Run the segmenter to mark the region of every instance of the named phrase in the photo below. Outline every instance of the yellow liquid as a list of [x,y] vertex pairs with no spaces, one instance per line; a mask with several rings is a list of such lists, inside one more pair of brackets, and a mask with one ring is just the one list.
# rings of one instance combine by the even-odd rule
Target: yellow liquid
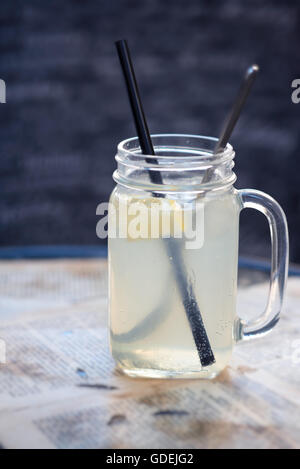
[[[215,359],[215,363],[207,367],[202,367],[174,271],[178,266],[178,262],[170,255],[167,244],[170,240],[160,238],[156,239],[109,239],[110,291],[110,325],[112,354],[118,366],[128,375],[146,377],[183,377],[212,378],[225,368],[231,357],[234,340],[234,331],[237,279],[239,202],[233,191],[221,194],[205,196],[201,200],[204,204],[204,243],[200,249],[186,249],[185,239],[171,240],[177,247],[175,252],[180,251],[189,283],[193,288]],[[116,202],[125,195],[114,191],[111,201]]]

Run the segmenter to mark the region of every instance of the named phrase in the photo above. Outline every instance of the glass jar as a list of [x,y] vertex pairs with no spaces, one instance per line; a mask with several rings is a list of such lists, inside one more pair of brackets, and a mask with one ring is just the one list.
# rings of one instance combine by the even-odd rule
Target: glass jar
[[[216,139],[202,136],[165,134],[152,136],[156,156],[142,155],[137,137],[119,143],[117,157],[118,168],[113,175],[117,185],[111,196],[109,208],[109,290],[111,351],[118,367],[130,376],[168,378],[213,378],[223,370],[230,360],[234,344],[243,339],[255,337],[271,330],[278,320],[281,309],[287,274],[288,258],[288,236],[286,219],[282,209],[270,196],[255,190],[236,190],[233,185],[236,180],[233,170],[235,153],[229,144],[223,152],[214,155]],[[270,224],[272,247],[272,267],[269,298],[265,312],[254,320],[246,322],[238,317],[236,311],[239,223],[239,216],[242,208],[254,208],[265,214]]]

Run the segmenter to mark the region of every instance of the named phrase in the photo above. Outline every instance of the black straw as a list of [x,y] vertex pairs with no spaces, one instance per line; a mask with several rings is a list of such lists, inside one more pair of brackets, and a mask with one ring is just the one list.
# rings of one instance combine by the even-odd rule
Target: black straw
[[259,71],[259,67],[256,65],[252,65],[247,71],[241,87],[235,100],[232,108],[230,113],[227,118],[220,137],[217,144],[215,149],[215,153],[222,151],[226,148],[227,145],[245,104],[252,87]]
[[[202,366],[204,367],[214,364],[215,360],[196,299],[192,286],[189,282],[182,257],[180,253],[172,240],[166,240],[167,244],[168,253],[173,259],[175,273],[175,277],[190,326]],[[128,94],[142,153],[146,155],[155,155],[141,100],[140,97],[133,67],[127,42],[126,40],[121,40],[116,42],[117,49],[126,84]],[[150,178],[153,183],[159,184],[163,184],[162,174],[158,171],[150,172]],[[158,164],[157,160],[152,158],[144,158],[148,162]]]
[[[245,105],[249,94],[251,90],[257,75],[259,71],[259,67],[256,65],[252,65],[247,71],[241,86],[237,95],[235,99],[231,110],[225,121],[222,131],[214,150],[215,155],[219,152],[224,151],[227,145],[235,127],[243,109]],[[206,171],[202,180],[202,185],[210,181],[214,174],[214,168],[212,167]]]
[[[120,40],[116,42],[118,54],[126,84],[130,103],[141,148],[143,154],[148,155],[155,155],[154,150],[144,112],[137,84],[133,66],[128,45],[126,40]],[[151,182],[158,184],[163,184],[161,173],[157,171],[149,171]],[[158,164],[157,160],[152,158],[148,160],[146,157],[146,162],[149,163]]]

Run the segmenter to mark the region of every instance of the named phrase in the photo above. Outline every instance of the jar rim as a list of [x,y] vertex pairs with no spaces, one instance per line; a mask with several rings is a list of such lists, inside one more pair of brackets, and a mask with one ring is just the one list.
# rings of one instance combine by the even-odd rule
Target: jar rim
[[[118,144],[117,148],[119,157],[127,159],[135,158],[136,159],[140,157],[144,160],[147,159],[149,163],[156,164],[150,160],[158,160],[167,164],[175,160],[179,160],[178,149],[183,148],[185,149],[184,156],[181,155],[185,162],[203,163],[216,165],[225,160],[234,158],[235,154],[232,145],[228,143],[225,149],[215,153],[214,149],[218,141],[218,138],[207,136],[192,134],[166,133],[164,134],[155,134],[151,135],[154,147],[157,149],[156,140],[163,139],[185,139],[187,146],[179,145],[174,146],[171,141],[164,147],[169,147],[169,154],[173,149],[176,154],[160,155],[162,154],[149,155],[142,154],[138,137],[133,137],[125,139]],[[211,146],[211,148],[204,148],[195,146],[191,146],[191,143],[200,144],[201,141]]]
[[[129,138],[119,143],[116,158],[118,167],[113,176],[114,180],[119,184],[141,190],[160,192],[201,192],[231,185],[237,179],[233,171],[235,153],[232,146],[228,143],[225,149],[214,153],[218,138],[189,134],[169,134],[151,134],[155,155],[142,155],[138,137]],[[157,182],[154,178],[158,171],[161,176],[163,183]]]

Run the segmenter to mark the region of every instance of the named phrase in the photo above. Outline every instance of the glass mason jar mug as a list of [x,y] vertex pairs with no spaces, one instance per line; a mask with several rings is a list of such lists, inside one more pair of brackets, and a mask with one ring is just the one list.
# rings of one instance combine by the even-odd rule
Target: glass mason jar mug
[[[214,154],[216,139],[198,136],[165,134],[152,136],[156,156],[142,156],[137,137],[119,143],[117,157],[118,168],[114,175],[117,185],[111,196],[109,207],[109,272],[110,336],[111,350],[118,367],[130,376],[168,378],[213,378],[225,368],[231,357],[234,344],[239,341],[262,335],[271,330],[278,321],[282,303],[287,275],[288,257],[288,235],[286,218],[278,203],[269,196],[256,190],[237,190],[233,187],[236,177],[232,170],[235,153],[229,144],[222,153]],[[248,322],[240,319],[236,313],[239,219],[240,211],[245,208],[254,208],[265,214],[270,225],[272,248],[272,268],[268,304],[262,315]]]

